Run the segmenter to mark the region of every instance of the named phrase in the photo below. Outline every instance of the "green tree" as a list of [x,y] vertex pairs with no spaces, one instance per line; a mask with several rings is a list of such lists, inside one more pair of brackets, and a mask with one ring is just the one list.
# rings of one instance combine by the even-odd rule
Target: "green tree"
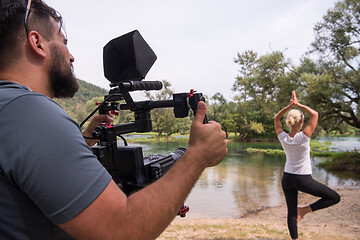
[[[336,3],[334,8],[329,10],[322,20],[315,27],[315,39],[312,45],[312,51],[305,57],[301,59],[300,66],[296,67],[292,66],[290,60],[286,60],[281,52],[274,52],[259,57],[254,51],[247,51],[241,54],[234,61],[240,65],[239,73],[233,86],[233,91],[237,92],[238,110],[240,114],[238,118],[238,127],[244,135],[250,136],[263,132],[259,124],[261,122],[265,133],[272,132],[272,117],[280,108],[288,103],[290,96],[291,90],[296,90],[300,100],[305,104],[317,110],[320,114],[318,127],[315,132],[314,137],[323,129],[328,133],[335,131],[345,132],[344,122],[353,127],[360,128],[359,102],[360,86],[360,75],[359,71],[360,61],[360,0],[345,0]],[[311,56],[316,56],[318,60],[312,60]],[[251,128],[255,133],[250,132]]]
[[[153,131],[157,132],[159,136],[160,135],[164,134],[168,137],[175,133],[185,134],[189,132],[191,121],[189,117],[179,119],[175,118],[175,116],[172,108],[160,108],[152,110],[151,114],[152,118]],[[170,89],[171,85],[167,80],[163,80],[163,89],[155,93],[146,92],[146,95],[151,101],[166,100],[172,99],[173,91]]]
[[319,55],[317,63],[317,72],[321,72],[321,76],[308,77],[306,82],[308,89],[308,94],[313,104],[321,106],[323,114],[327,116],[327,121],[332,122],[336,122],[339,127],[342,121],[356,128],[360,128],[359,102],[360,98],[360,74],[359,70],[360,62],[360,0],[345,0],[336,3],[334,8],[329,10],[320,22],[315,25],[315,39],[312,45],[312,50],[310,53]]
[[226,137],[228,137],[229,132],[235,132],[236,130],[236,114],[235,110],[236,106],[233,102],[228,103],[224,96],[220,93],[215,93],[211,99],[212,103],[208,108],[208,115],[207,113],[208,120],[212,120],[216,121],[221,124],[222,128],[225,132],[226,133]]
[[273,117],[278,110],[284,103],[286,98],[286,104],[288,103],[290,94],[296,84],[296,78],[293,80],[287,76],[292,67],[290,61],[285,58],[282,52],[274,52],[258,57],[257,53],[250,51],[246,51],[238,55],[234,62],[239,64],[239,73],[233,86],[233,91],[237,93],[236,99],[238,104],[237,127],[241,137],[258,137],[259,135],[271,137],[274,135],[273,122]]
[[[236,119],[238,116],[238,114],[234,111],[232,110],[236,110],[236,109],[233,104],[233,102],[230,102],[229,105],[231,112],[227,112],[223,119],[222,119],[220,123],[222,127],[226,133],[226,137],[230,136],[229,135],[229,132],[233,132],[236,133]],[[234,108],[231,108],[232,107]]]
[[212,110],[211,117],[208,113],[207,116],[210,117],[208,118],[218,122],[222,119],[225,111],[226,111],[225,106],[227,105],[227,101],[223,95],[221,93],[217,92],[211,97],[212,102],[211,106],[213,111]]

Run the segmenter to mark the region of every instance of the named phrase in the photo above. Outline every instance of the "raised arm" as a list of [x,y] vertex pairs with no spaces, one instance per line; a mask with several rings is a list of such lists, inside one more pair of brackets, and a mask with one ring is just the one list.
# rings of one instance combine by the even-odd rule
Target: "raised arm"
[[283,129],[282,126],[281,121],[280,121],[283,115],[293,107],[293,104],[291,104],[287,106],[282,109],[275,115],[274,120],[274,124],[277,135],[279,135],[282,131],[283,133]]
[[292,94],[292,100],[291,100],[293,104],[302,110],[307,114],[308,114],[310,118],[306,126],[303,131],[308,137],[311,137],[316,127],[318,119],[318,112],[305,105],[299,103],[297,99],[295,91],[293,91]]

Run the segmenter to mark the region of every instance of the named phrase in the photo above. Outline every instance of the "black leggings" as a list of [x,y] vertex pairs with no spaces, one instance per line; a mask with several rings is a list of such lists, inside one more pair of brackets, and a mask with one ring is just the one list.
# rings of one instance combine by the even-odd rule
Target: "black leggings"
[[282,186],[285,196],[288,210],[288,214],[287,218],[288,228],[292,239],[298,239],[297,222],[297,215],[298,195],[298,191],[310,194],[317,197],[322,197],[319,200],[311,204],[310,206],[313,211],[329,207],[336,204],[340,201],[340,195],[333,190],[326,186],[314,180],[311,175],[302,175],[290,174],[285,172],[282,179]]

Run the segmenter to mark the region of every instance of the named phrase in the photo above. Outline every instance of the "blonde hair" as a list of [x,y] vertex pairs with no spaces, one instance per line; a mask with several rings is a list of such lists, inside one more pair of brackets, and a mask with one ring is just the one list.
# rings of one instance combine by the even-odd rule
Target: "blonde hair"
[[290,127],[291,128],[293,126],[297,126],[302,123],[304,119],[304,115],[300,110],[296,109],[293,109],[288,112],[286,120],[286,125]]

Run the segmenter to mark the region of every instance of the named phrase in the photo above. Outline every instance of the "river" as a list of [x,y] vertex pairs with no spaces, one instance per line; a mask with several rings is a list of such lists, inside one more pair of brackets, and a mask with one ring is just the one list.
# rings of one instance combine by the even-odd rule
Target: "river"
[[[267,145],[266,148],[281,148],[280,143],[246,143],[230,142],[228,145],[229,152],[221,164],[215,167],[206,169],[201,176],[184,204],[190,206],[190,211],[185,218],[241,218],[248,214],[265,208],[277,206],[283,203],[284,199],[283,193],[281,187],[281,182],[285,161],[285,157],[277,157],[266,155],[262,153],[247,153],[242,150],[248,147],[265,147],[260,145]],[[313,169],[313,178],[335,189],[344,188],[360,188],[360,176],[352,173],[342,172],[329,172],[315,165],[325,159],[318,157],[312,157]],[[333,142],[330,146],[331,151],[342,151],[346,150],[351,151],[356,148],[360,149],[360,138],[319,138],[318,141],[323,142]],[[157,143],[155,144],[142,144],[144,155],[155,153],[168,153],[182,146],[177,143]]]

